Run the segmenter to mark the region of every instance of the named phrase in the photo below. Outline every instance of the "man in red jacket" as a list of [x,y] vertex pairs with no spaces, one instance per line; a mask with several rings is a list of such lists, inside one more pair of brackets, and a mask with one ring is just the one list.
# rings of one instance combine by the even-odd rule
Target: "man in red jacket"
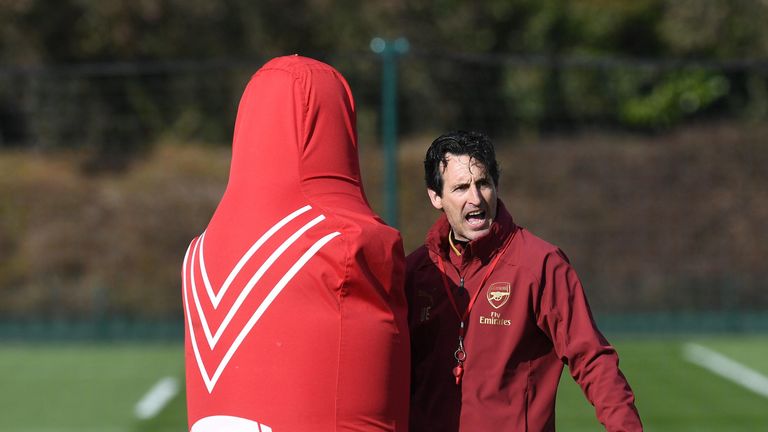
[[618,365],[617,353],[596,327],[578,277],[562,251],[515,224],[501,201],[497,199],[498,167],[493,147],[486,135],[470,132],[455,132],[438,137],[428,150],[424,164],[428,195],[433,206],[444,213],[427,234],[425,244],[407,257],[406,294],[408,298],[412,353],[410,432],[484,432],[553,431],[555,427],[555,402],[557,389],[564,363],[595,409],[597,417],[608,431],[642,431],[642,425],[634,404],[634,396]]
[[241,98],[234,133],[230,176],[226,191],[205,230],[191,242],[184,260],[182,294],[186,327],[186,382],[188,421],[191,432],[343,432],[394,432],[407,430],[409,341],[407,334],[407,307],[403,290],[405,261],[399,232],[387,226],[370,208],[364,194],[358,161],[354,103],[349,86],[340,73],[327,64],[297,55],[271,59],[253,75]]

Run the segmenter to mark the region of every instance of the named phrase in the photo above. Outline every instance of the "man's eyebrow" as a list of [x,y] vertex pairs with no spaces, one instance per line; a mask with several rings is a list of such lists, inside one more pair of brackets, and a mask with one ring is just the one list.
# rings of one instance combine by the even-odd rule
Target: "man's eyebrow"
[[464,181],[463,181],[458,180],[453,183],[449,185],[452,189],[456,189],[456,188],[469,185],[471,182],[470,180]]

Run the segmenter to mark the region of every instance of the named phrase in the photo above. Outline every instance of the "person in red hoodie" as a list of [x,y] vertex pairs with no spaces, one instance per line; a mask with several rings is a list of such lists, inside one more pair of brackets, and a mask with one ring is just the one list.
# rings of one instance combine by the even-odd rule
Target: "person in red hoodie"
[[405,263],[401,237],[372,211],[364,195],[359,168],[354,104],[350,88],[339,72],[326,64],[297,55],[271,59],[252,76],[241,98],[235,123],[230,174],[226,190],[206,229],[191,242],[182,265],[182,292],[185,322],[186,393],[189,427],[192,432],[407,431],[408,421],[409,344],[407,328],[407,307],[403,290]]
[[458,131],[439,136],[429,147],[424,164],[428,194],[431,204],[443,214],[429,231],[424,244],[407,257],[406,290],[409,306],[412,358],[410,432],[487,432],[554,431],[556,390],[565,364],[595,409],[597,417],[608,431],[641,431],[642,427],[631,389],[619,368],[617,353],[596,327],[579,278],[563,252],[516,224],[497,195],[499,172],[491,140],[482,133]]

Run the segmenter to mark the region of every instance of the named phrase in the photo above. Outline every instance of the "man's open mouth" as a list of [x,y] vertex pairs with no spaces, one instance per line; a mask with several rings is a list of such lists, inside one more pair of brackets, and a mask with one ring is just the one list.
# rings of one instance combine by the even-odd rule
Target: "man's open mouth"
[[485,222],[486,218],[486,212],[481,210],[477,210],[469,213],[464,217],[470,225],[479,225]]

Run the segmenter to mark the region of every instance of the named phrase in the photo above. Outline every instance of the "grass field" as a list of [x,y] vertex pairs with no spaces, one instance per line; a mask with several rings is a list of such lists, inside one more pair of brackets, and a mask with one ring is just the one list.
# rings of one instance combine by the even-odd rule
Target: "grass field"
[[[138,420],[133,412],[137,403],[161,378],[171,377],[183,382],[182,348],[177,345],[144,344],[74,345],[34,345],[12,344],[0,346],[0,432],[181,432],[186,430],[183,391],[170,401],[160,413],[148,420]],[[674,432],[743,432],[768,431],[768,399],[685,359],[684,348],[687,343],[695,343],[726,356],[768,377],[768,336],[734,336],[705,338],[611,337],[621,356],[621,367],[636,392],[637,403],[647,431]],[[584,399],[579,388],[565,375],[558,395],[557,424],[560,431],[601,431],[601,427],[594,417],[592,408]]]
[[157,344],[137,345],[3,345],[0,349],[0,390],[0,432],[128,432],[157,429],[142,426],[165,418],[165,412],[177,411],[171,421],[177,423],[167,431],[184,431],[183,401],[174,401],[158,419],[140,423],[134,416],[134,406],[161,377],[170,376],[182,380],[183,366],[181,346],[175,344],[170,346]]
[[[735,337],[654,339],[650,338],[611,338],[620,355],[622,368],[635,392],[637,405],[646,430],[665,432],[742,432],[768,431],[768,398],[752,392],[699,366],[692,364],[684,359],[684,345],[692,342],[714,350],[768,377],[768,337]],[[564,375],[558,395],[557,422],[559,431],[602,431],[600,424],[595,420],[592,407],[585,401],[580,389],[569,377]]]

